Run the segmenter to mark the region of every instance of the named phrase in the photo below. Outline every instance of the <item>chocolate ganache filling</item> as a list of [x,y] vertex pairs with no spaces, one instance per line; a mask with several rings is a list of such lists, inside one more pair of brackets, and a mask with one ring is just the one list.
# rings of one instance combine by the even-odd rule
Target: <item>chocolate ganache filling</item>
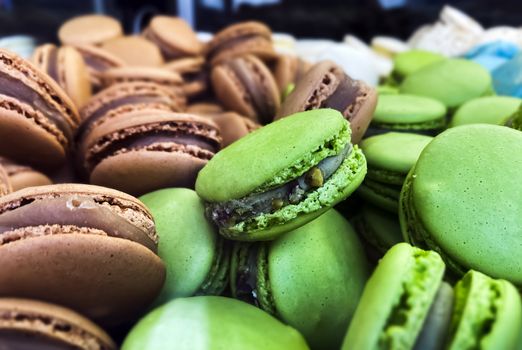
[[361,88],[358,82],[352,79],[345,74],[344,74],[337,88],[331,96],[323,102],[322,107],[327,108],[331,108],[339,111],[346,117],[348,108],[356,103],[358,97],[361,93]]
[[326,180],[332,176],[342,163],[350,154],[352,150],[352,146],[349,142],[339,154],[325,158],[302,175],[278,187],[259,193],[255,193],[242,198],[220,203],[212,203],[207,206],[207,216],[211,218],[217,226],[227,228],[233,226],[237,223],[258,215],[270,213],[274,212],[289,204],[296,204],[304,200],[309,193],[322,186]]

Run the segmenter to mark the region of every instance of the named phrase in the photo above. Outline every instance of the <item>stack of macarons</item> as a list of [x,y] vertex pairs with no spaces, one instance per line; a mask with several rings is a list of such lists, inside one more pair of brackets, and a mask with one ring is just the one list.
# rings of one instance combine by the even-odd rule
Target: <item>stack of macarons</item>
[[[266,24],[250,21],[230,25],[203,42],[187,23],[175,16],[154,16],[139,35],[125,35],[118,20],[97,14],[67,20],[58,33],[61,44],[39,45],[30,62],[0,48],[0,209],[0,349],[79,349],[83,350],[230,349],[515,349],[522,340],[521,270],[518,254],[522,245],[518,177],[522,168],[521,99],[493,95],[491,74],[476,62],[450,57],[457,48],[448,44],[448,52],[421,50],[434,34],[468,41],[470,34],[460,27],[473,24],[455,9],[443,9],[443,20],[416,37],[416,51],[392,38],[375,38],[371,44],[380,54],[395,58],[383,85],[377,90],[337,60],[347,52],[332,50],[312,63],[277,48],[290,39],[274,35]],[[373,50],[353,38],[347,38],[353,50]],[[371,63],[386,68],[385,60],[374,55]],[[308,41],[308,49],[320,50],[319,41]]]

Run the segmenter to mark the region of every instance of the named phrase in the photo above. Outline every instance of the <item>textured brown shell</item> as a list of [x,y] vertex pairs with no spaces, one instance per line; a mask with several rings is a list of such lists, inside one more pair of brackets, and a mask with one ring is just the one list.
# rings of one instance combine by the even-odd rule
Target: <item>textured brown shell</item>
[[140,36],[125,36],[106,41],[100,47],[121,59],[129,66],[136,66],[157,67],[163,65],[164,61],[159,48],[153,43]]

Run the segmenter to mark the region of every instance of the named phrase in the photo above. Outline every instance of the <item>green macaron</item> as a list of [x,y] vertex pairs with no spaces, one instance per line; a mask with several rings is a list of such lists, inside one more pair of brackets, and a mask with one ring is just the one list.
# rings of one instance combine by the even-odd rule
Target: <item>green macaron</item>
[[366,162],[363,154],[357,146],[352,146],[350,139],[351,133],[349,124],[338,111],[330,109],[319,109],[298,113],[279,120],[253,132],[216,154],[199,173],[196,183],[196,192],[206,201],[207,215],[219,228],[219,232],[227,238],[249,241],[256,240],[268,240],[307,223],[350,195],[361,183],[366,173]]
[[167,272],[166,282],[155,304],[160,304],[175,298],[196,295],[219,295],[228,284],[228,274],[230,250],[229,245],[221,236],[217,234],[217,230],[206,220],[204,213],[204,206],[202,201],[193,190],[182,188],[171,188],[159,190],[145,195],[139,198],[149,209],[154,218],[159,239],[158,254],[166,264]]
[[522,103],[517,110],[507,119],[505,125],[517,130],[522,131]]
[[487,70],[477,63],[468,60],[460,59],[446,59],[426,66],[407,76],[400,86],[401,93],[417,95],[429,97],[436,99],[443,103],[448,109],[453,110],[469,100],[479,97],[492,94],[493,92],[491,76]]
[[522,244],[522,222],[521,207],[522,189],[519,180],[522,169],[522,132],[505,127],[485,124],[472,124],[449,129],[436,137],[425,148],[406,179],[401,194],[399,210],[401,226],[405,239],[419,246],[437,250],[452,270],[460,275],[470,269],[478,270],[495,278],[505,279],[518,286],[522,286],[522,261],[519,257]]
[[522,99],[514,97],[504,96],[485,96],[468,101],[458,108],[451,120],[449,127],[453,127],[461,125],[483,123],[487,124],[504,125],[510,116],[514,114],[522,104]]
[[127,336],[122,346],[122,350],[165,350],[169,349],[184,350],[218,350],[222,349],[233,350],[307,350],[308,346],[302,336],[293,328],[282,323],[273,317],[259,309],[246,303],[233,299],[215,296],[198,296],[200,297],[180,298],[172,301],[152,311],[141,319],[133,328]]
[[368,172],[363,184],[358,188],[358,192],[366,201],[390,212],[397,213],[398,209],[398,203],[403,182],[411,168],[416,162],[419,155],[424,148],[433,138],[429,136],[407,133],[388,132],[383,134],[377,135],[364,139],[360,146],[364,153],[367,160]]
[[231,271],[231,289],[233,296],[257,305],[268,312],[276,316],[302,333],[312,348],[321,349],[334,349],[339,348],[368,276],[369,268],[361,243],[351,225],[335,210],[331,209],[317,219],[270,242],[261,242],[253,243],[237,242],[232,256]]
[[435,134],[441,131],[446,125],[446,118],[447,110],[444,104],[435,99],[427,97],[404,94],[387,94],[380,95],[374,115],[370,125],[369,135],[387,131],[405,131],[428,134]]
[[411,50],[399,53],[394,57],[393,63],[393,67],[392,76],[395,81],[400,83],[404,78],[412,74],[426,66],[430,65],[437,62],[445,60],[447,58],[442,55],[433,52],[422,50]]

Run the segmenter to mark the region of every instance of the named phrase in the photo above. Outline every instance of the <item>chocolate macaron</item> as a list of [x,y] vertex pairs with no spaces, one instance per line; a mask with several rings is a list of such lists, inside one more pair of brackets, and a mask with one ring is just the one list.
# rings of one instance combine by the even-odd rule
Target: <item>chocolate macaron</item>
[[77,349],[82,350],[116,350],[117,346],[107,333],[87,318],[69,309],[52,304],[28,299],[0,298],[0,329],[1,349],[16,350],[36,349],[51,350]]
[[4,166],[3,167],[9,178],[13,191],[16,191],[23,188],[34,186],[39,186],[48,185],[52,184],[52,180],[44,174],[28,166],[15,163],[5,158],[0,157],[0,167]]
[[296,82],[300,80],[310,68],[311,64],[298,57],[289,55],[279,55],[276,61],[273,69],[273,73],[281,94],[285,95],[287,91],[295,86]]
[[164,62],[160,49],[152,42],[140,36],[121,36],[105,42],[101,45],[101,48],[122,59],[127,65],[134,66],[144,66],[157,67],[163,64]]
[[77,106],[79,108],[87,102],[92,93],[89,72],[81,54],[77,50],[72,47],[68,46],[58,48],[53,44],[45,44],[36,48],[33,54],[32,60],[38,68],[45,72],[61,86]]
[[117,83],[126,82],[150,82],[162,85],[175,91],[181,95],[183,80],[180,74],[160,68],[146,67],[120,67],[116,68],[112,68],[107,70],[101,74],[102,86],[107,87]]
[[165,266],[157,254],[157,239],[153,218],[145,206],[136,198],[114,190],[96,186],[76,184],[61,184],[26,188],[0,198],[0,296],[38,299],[69,307],[103,324],[114,324],[131,318],[148,306],[160,292],[165,278]]
[[211,79],[214,90],[218,98],[224,106],[263,124],[266,124],[272,121],[279,107],[280,103],[279,91],[275,81],[270,71],[262,61],[253,55],[248,55],[231,59],[213,68],[211,74]]
[[262,59],[272,59],[276,57],[272,41],[270,28],[262,23],[253,21],[248,21],[234,24],[227,27],[214,35],[213,39],[206,45],[205,52],[207,60],[211,65],[218,64],[237,56],[242,56],[247,54],[251,54],[257,56]]
[[212,121],[198,116],[150,109],[122,114],[94,129],[84,139],[82,148],[85,152],[83,166],[89,176],[91,183],[115,188],[137,196],[157,189],[168,187],[192,187],[199,171],[220,148],[221,140],[218,128]]
[[0,196],[6,195],[7,194],[11,192],[12,188],[9,176],[5,168],[0,163]]
[[79,122],[78,113],[73,103],[59,85],[29,62],[6,50],[0,50],[0,155],[16,160],[39,166],[56,166],[63,163],[71,146],[74,132]]
[[58,32],[58,36],[62,44],[92,44],[97,45],[114,38],[119,37],[123,34],[123,30],[119,21],[114,18],[107,16],[95,14],[81,16],[75,17],[63,23]]
[[349,120],[352,131],[352,142],[355,144],[361,140],[369,125],[377,103],[377,93],[373,88],[367,85],[362,81],[352,79],[345,73],[341,67],[330,61],[323,61],[313,66],[299,81],[296,85],[294,90],[288,95],[281,107],[276,119],[298,112],[312,109],[325,108],[331,108],[337,110],[342,113],[345,118]]
[[208,74],[205,68],[205,59],[201,55],[196,57],[189,57],[181,58],[171,61],[163,66],[164,69],[180,74],[183,79],[183,83],[182,88],[187,97],[193,97],[202,94],[207,90],[208,84]]

